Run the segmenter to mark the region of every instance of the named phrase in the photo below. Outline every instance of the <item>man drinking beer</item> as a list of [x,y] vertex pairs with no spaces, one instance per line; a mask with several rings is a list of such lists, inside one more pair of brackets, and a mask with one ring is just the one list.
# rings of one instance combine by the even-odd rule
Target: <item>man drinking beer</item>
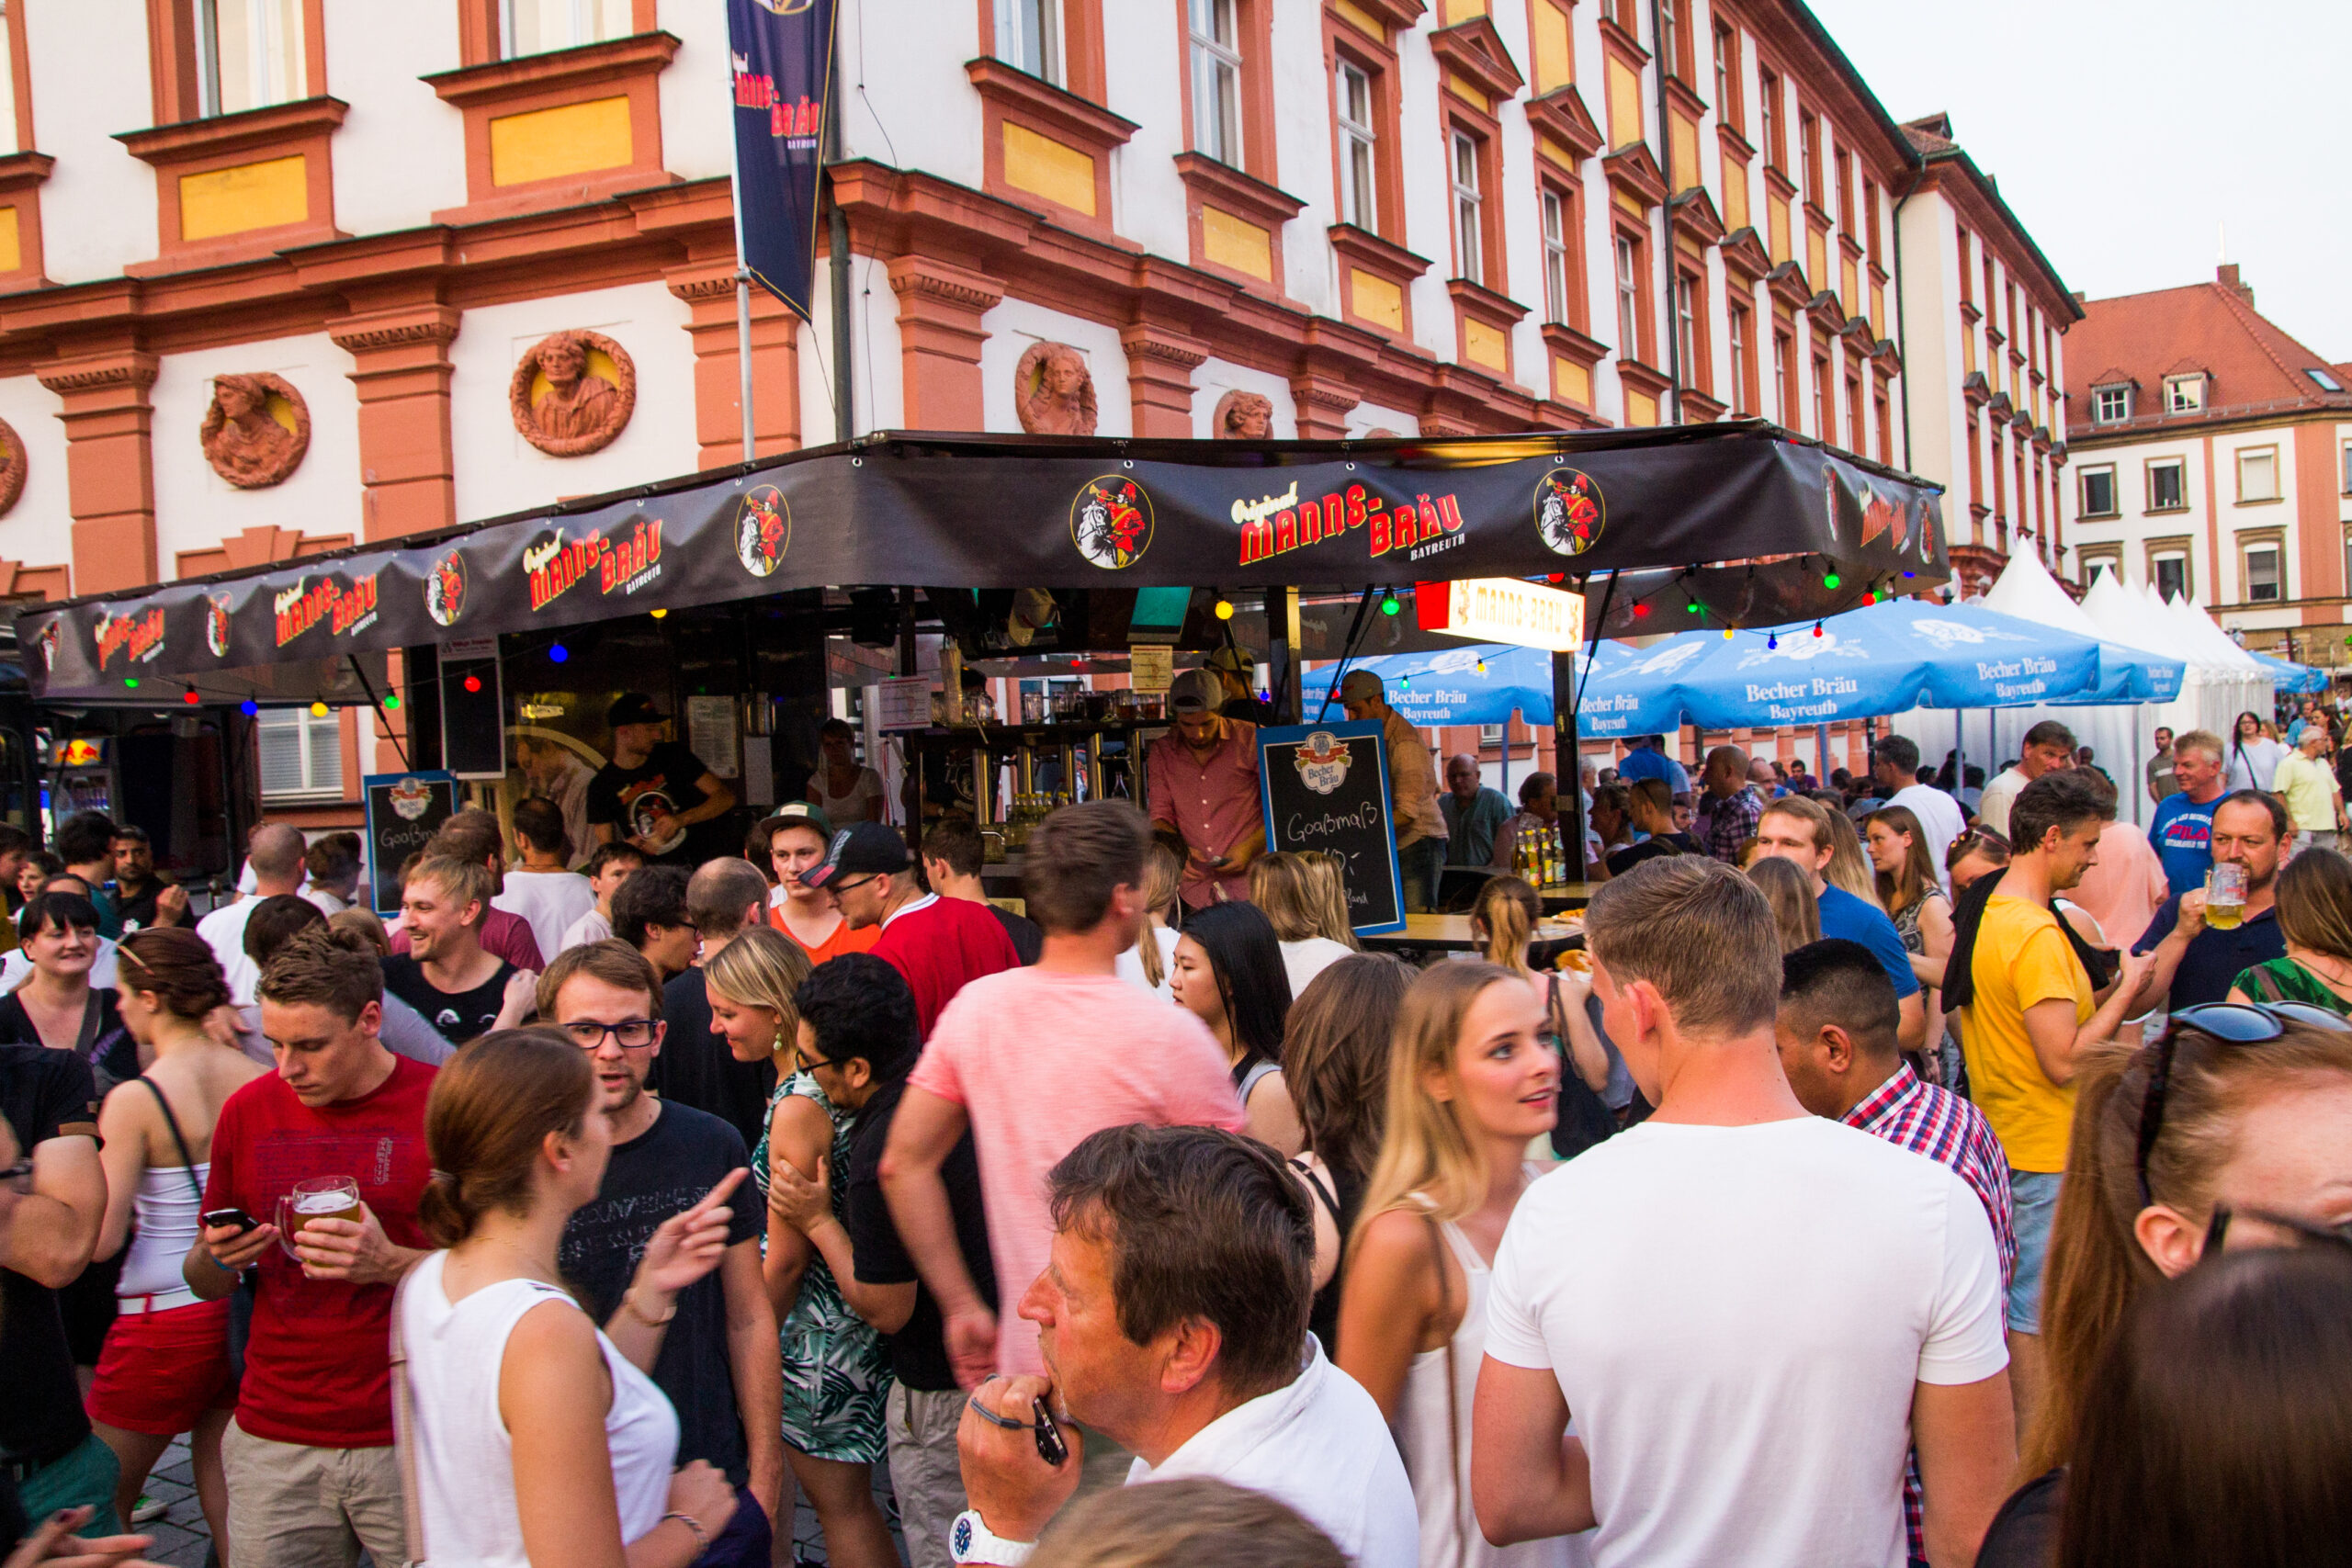
[[220,1554],[242,1568],[353,1568],[362,1547],[380,1565],[406,1562],[401,1492],[392,1442],[388,1350],[393,1285],[428,1246],[415,1217],[430,1172],[423,1123],[434,1068],[393,1054],[380,1043],[382,972],[361,937],[320,927],[298,934],[272,957],[258,983],[262,1023],[277,1071],[247,1083],[224,1102],[213,1134],[199,1240],[183,1264],[187,1286],[203,1300],[229,1296],[247,1270],[258,1270],[258,1288],[235,1416],[222,1440],[230,1537]]
[[2274,795],[2247,789],[2229,795],[2213,807],[2211,830],[2214,878],[2234,866],[2243,877],[2243,891],[2234,906],[2227,900],[2238,888],[2210,886],[2173,896],[2156,913],[2133,951],[2153,953],[2154,961],[2134,1011],[2160,1004],[2175,1010],[2200,1003],[2224,1001],[2234,977],[2247,967],[2285,956],[2285,940],[2275,919],[2275,881],[2291,823],[2285,807]]

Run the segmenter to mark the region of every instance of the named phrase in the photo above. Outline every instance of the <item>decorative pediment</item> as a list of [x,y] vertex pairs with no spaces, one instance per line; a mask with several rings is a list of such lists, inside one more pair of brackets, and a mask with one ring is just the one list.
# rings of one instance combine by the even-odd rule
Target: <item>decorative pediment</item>
[[1637,200],[1645,209],[1664,203],[1668,195],[1666,180],[1645,141],[1632,141],[1611,152],[1602,159],[1603,168],[1612,190],[1621,191]]
[[1874,355],[1879,341],[1870,321],[1866,316],[1858,315],[1846,320],[1840,333],[1849,342],[1858,355],[1866,358]]
[[1548,131],[1573,151],[1579,161],[1599,156],[1606,139],[1591,116],[1577,87],[1571,85],[1527,101],[1524,107],[1527,118],[1540,131]]
[[2028,435],[2035,426],[2031,414],[2024,409],[2018,409],[2011,415],[2009,421],[2011,428],[2021,435]]
[[1996,422],[2006,423],[2014,412],[2014,406],[2007,390],[1999,390],[1993,393],[1987,406],[1987,412]]
[[1694,186],[1676,195],[1671,200],[1677,233],[1696,235],[1706,246],[1719,244],[1724,239],[1726,231],[1720,215],[1710,195],[1703,186]]
[[1720,252],[1726,268],[1751,285],[1763,279],[1772,271],[1773,265],[1761,237],[1750,225],[1730,233],[1720,242]]
[[1962,389],[1964,398],[1971,406],[1980,408],[1985,407],[1992,394],[1987,378],[1980,371],[1972,371],[1964,378]]
[[1767,283],[1776,301],[1792,311],[1805,308],[1813,294],[1797,262],[1792,260],[1776,265],[1767,276]]
[[1426,0],[1355,0],[1355,6],[1392,28],[1402,31],[1411,29],[1427,11]]
[[1842,303],[1833,291],[1824,288],[1815,293],[1806,300],[1804,309],[1816,322],[1833,333],[1843,332],[1847,321]]
[[1891,339],[1879,339],[1870,351],[1870,356],[1878,362],[1888,375],[1901,374],[1903,368],[1902,356],[1895,342]]
[[1442,64],[1469,81],[1492,99],[1509,99],[1526,85],[1491,18],[1482,16],[1431,32],[1429,40],[1432,53]]

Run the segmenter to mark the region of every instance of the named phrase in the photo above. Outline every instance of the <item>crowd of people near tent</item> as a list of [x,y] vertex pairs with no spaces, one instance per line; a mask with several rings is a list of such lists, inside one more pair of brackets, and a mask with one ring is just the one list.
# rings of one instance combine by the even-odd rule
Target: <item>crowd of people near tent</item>
[[1822,782],[1722,746],[1689,761],[1644,743],[1591,783],[1583,941],[1538,940],[1543,897],[1494,846],[1560,824],[1549,774],[1498,806],[1387,725],[1376,689],[1341,689],[1408,755],[1426,852],[1401,857],[1428,895],[1466,882],[1477,953],[1419,966],[1363,948],[1337,857],[1267,852],[1238,810],[1247,727],[1210,675],[1186,691],[1146,799],[1064,806],[1030,834],[1016,910],[988,897],[979,827],[950,816],[910,835],[875,817],[854,763],[752,827],[737,854],[672,851],[591,787],[584,862],[560,799],[457,813],[404,867],[394,923],[358,904],[343,846],[270,822],[250,839],[251,892],[197,919],[130,831],[92,814],[60,826],[54,868],[0,830],[21,973],[0,1013],[0,1518],[9,1564],[135,1561],[142,1491],[170,1441],[187,1434],[213,1552],[237,1568],[424,1562],[660,1568],[786,1561],[789,1511],[805,1497],[831,1563],[1541,1565],[2301,1563],[2352,1532],[2352,897],[2333,713],[2314,704],[2281,736],[2161,735],[2154,826],[2118,822],[2118,783],[2051,722],[1973,795],[1897,736],[1876,742],[1868,777]]

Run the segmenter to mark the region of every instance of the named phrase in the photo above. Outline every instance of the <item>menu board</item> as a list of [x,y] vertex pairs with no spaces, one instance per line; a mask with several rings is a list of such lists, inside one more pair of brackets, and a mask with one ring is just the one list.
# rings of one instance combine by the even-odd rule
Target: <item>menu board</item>
[[1398,931],[1405,928],[1382,724],[1370,721],[1263,728],[1258,729],[1262,800],[1269,851],[1338,852],[1346,859],[1344,880],[1352,929],[1360,935]]
[[458,780],[447,772],[420,772],[364,777],[366,843],[371,907],[380,916],[388,918],[399,911],[402,897],[399,873],[407,857],[420,850],[458,809]]

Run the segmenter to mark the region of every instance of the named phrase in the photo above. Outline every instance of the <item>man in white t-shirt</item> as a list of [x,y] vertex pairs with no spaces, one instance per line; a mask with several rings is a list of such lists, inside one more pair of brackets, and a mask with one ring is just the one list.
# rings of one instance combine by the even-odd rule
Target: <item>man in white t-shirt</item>
[[1876,740],[1871,749],[1871,777],[1885,795],[1884,806],[1907,808],[1918,821],[1926,836],[1926,846],[1947,896],[1951,891],[1944,859],[1949,846],[1965,831],[1965,818],[1954,797],[1918,778],[1920,757],[1917,743],[1905,737],[1893,734]]
[[2072,731],[2056,720],[2042,720],[2029,728],[2022,739],[2018,763],[1999,773],[1984,788],[1976,807],[1980,825],[2006,837],[2009,837],[2008,816],[2017,795],[2031,781],[2052,770],[2075,766],[2075,740]]
[[1687,855],[1650,861],[1597,894],[1586,923],[1606,1029],[1657,1113],[1534,1183],[1511,1217],[1496,1258],[1471,1444],[1472,1497],[1483,1533],[1500,1544],[1597,1528],[1592,1554],[1598,1568],[1804,1568],[1831,1563],[1903,1568],[1906,1556],[1902,1496],[1906,1445],[1917,1442],[1931,1561],[1971,1562],[2011,1481],[2017,1449],[2004,1338],[2001,1265],[1983,1204],[1950,1168],[1840,1123],[1808,1116],[1783,1077],[1774,1041],[1779,951],[1763,895],[1728,866]]
[[512,815],[513,836],[521,856],[521,864],[505,869],[503,888],[492,898],[492,907],[517,915],[528,923],[542,956],[561,951],[563,936],[573,924],[597,906],[598,895],[590,879],[567,868],[570,851],[561,808],[554,802],[534,796],[516,803]]
[[196,932],[207,942],[222,968],[234,1003],[243,1006],[254,1003],[260,971],[244,951],[244,929],[255,908],[266,897],[299,894],[305,875],[306,840],[300,829],[281,823],[266,823],[255,829],[249,841],[249,864],[254,878],[254,895],[213,910],[198,922]]
[[[961,1419],[958,1440],[969,1508],[956,1519],[949,1544],[956,1562],[1020,1563],[1045,1524],[1079,1486],[1087,1439],[1072,1423],[1083,1421],[1136,1454],[1125,1480],[1129,1486],[1192,1475],[1222,1479],[1281,1498],[1326,1533],[1358,1568],[1411,1568],[1419,1559],[1419,1522],[1407,1474],[1378,1406],[1360,1384],[1328,1360],[1306,1327],[1312,1293],[1312,1222],[1306,1191],[1267,1146],[1219,1129],[1118,1125],[1089,1135],[1053,1167],[1045,1182],[1053,1222],[1050,1265],[1019,1297],[1018,1313],[1036,1325],[1046,1373],[986,1381]],[[1039,1402],[1071,1417],[1060,1427],[1070,1452],[1059,1466],[1043,1461],[1031,1428]]]

